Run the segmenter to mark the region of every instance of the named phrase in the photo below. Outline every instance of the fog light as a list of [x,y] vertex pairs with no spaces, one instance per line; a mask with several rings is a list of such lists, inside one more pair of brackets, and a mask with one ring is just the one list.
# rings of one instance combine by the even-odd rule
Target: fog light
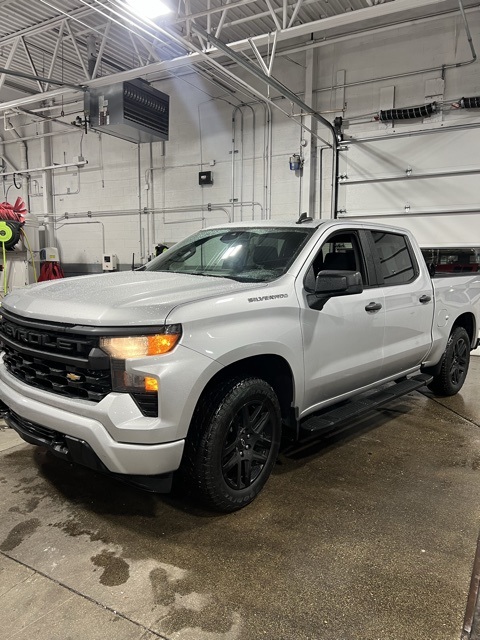
[[146,392],[157,392],[159,388],[158,380],[154,378],[149,377],[145,377],[144,382],[144,388]]

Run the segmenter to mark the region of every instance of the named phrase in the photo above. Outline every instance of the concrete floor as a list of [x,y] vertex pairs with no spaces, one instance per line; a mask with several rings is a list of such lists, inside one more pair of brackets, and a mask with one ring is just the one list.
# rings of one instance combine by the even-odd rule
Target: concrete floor
[[441,401],[415,392],[352,427],[346,435],[282,457],[265,489],[251,507],[224,517],[206,513],[178,499],[145,494],[83,469],[72,467],[36,448],[22,443],[10,429],[0,428],[0,635],[1,639],[74,640],[144,640],[158,638],[184,640],[458,640],[461,634],[479,529],[480,501],[480,358],[473,358],[471,371],[461,396]]

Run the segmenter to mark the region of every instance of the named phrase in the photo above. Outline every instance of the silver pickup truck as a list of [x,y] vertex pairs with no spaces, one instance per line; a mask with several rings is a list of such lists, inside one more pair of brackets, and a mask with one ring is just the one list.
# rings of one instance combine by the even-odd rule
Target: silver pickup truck
[[340,424],[425,384],[438,395],[453,395],[461,389],[467,374],[470,352],[477,344],[480,274],[433,279],[411,233],[398,228],[352,221],[308,221],[301,223],[239,223],[200,230],[138,270],[68,279],[30,286],[6,296],[1,313],[0,399],[6,406],[6,421],[29,443],[45,446],[65,459],[120,476],[151,490],[167,491],[177,470],[204,503],[219,510],[232,511],[251,502],[266,482],[278,455],[281,437],[293,440],[313,438],[338,428]]

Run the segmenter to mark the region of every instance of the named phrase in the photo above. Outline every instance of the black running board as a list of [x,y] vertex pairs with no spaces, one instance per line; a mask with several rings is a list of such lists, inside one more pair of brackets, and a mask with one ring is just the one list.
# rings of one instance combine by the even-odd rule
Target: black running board
[[432,376],[425,374],[420,374],[410,378],[405,378],[400,381],[363,398],[356,398],[341,405],[328,409],[321,413],[317,413],[305,419],[300,425],[300,440],[316,437],[335,430],[339,427],[376,409],[395,399],[407,394],[427,384],[432,380]]

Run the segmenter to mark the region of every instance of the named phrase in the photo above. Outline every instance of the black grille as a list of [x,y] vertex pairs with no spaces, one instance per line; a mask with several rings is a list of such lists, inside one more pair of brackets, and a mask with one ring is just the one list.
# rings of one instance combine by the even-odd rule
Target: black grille
[[111,377],[108,357],[98,349],[98,337],[82,335],[69,331],[69,326],[21,319],[3,310],[0,328],[0,339],[4,354],[4,364],[10,374],[30,386],[72,398],[80,398],[98,402],[111,392]]
[[58,443],[64,444],[64,435],[53,430],[35,423],[33,423],[20,416],[12,411],[10,411],[8,418],[9,421],[13,422],[15,426],[21,430],[24,436],[29,435],[38,442],[35,443],[51,447]]
[[169,97],[165,94],[153,88],[148,85],[142,86],[138,82],[134,83],[125,82],[123,90],[123,98],[124,118],[130,121],[150,128],[159,133],[166,139],[168,139],[169,122]]
[[99,402],[111,391],[111,378],[110,371],[99,371],[53,362],[43,358],[42,359],[23,354],[10,347],[5,345],[4,350],[4,363],[7,369],[13,376],[31,386],[62,395],[74,398],[81,398]]
[[149,417],[158,417],[158,393],[147,393],[143,394],[139,393],[135,393],[131,395],[135,401],[137,405],[140,409],[144,416]]
[[[27,385],[64,396],[99,402],[112,391],[110,359],[99,347],[99,339],[97,335],[85,335],[77,332],[69,325],[63,325],[20,318],[3,309],[0,327],[0,349],[4,351],[3,362],[8,372]],[[139,393],[132,395],[141,412],[148,417],[158,417],[158,393]]]

